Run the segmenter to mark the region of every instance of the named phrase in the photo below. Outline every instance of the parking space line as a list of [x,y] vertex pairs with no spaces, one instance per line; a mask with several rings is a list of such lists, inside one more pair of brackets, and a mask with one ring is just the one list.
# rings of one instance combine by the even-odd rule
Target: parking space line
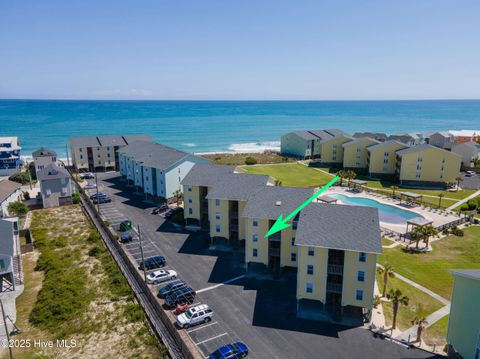
[[196,328],[194,329],[188,330],[187,333],[189,333],[202,329],[206,328],[213,325],[214,325],[219,323],[215,321],[215,322],[210,323]]
[[214,289],[215,289],[226,284],[230,283],[243,278],[246,276],[244,275],[240,275],[242,276],[239,276],[213,286],[201,289],[196,291],[197,294],[200,293]]
[[223,333],[221,334],[216,336],[202,341],[194,344],[198,345],[197,346],[205,343],[212,340],[219,338],[223,336],[228,335],[228,333]]

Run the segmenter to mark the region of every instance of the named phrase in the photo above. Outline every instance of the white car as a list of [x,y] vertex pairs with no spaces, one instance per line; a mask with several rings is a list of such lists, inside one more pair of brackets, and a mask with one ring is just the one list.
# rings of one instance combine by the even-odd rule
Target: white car
[[94,183],[89,183],[85,185],[84,188],[85,189],[94,189],[96,188],[96,184]]
[[476,173],[473,171],[466,171],[466,175],[464,176],[468,177],[472,177],[475,176]]
[[151,273],[147,275],[147,283],[152,284],[156,284],[170,280],[175,279],[176,279],[177,275],[176,271],[170,270],[165,270],[161,269],[163,270],[158,270]]
[[177,325],[181,328],[186,329],[191,326],[203,323],[207,323],[212,320],[213,312],[209,307],[209,306],[205,304],[201,304],[194,307],[189,308],[186,312],[181,314],[177,316]]

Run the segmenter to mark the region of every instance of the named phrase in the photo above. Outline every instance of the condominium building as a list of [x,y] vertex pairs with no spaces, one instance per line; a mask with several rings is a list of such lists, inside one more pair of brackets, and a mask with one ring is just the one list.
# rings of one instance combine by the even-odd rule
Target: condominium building
[[455,137],[448,131],[441,131],[433,133],[429,136],[428,143],[434,146],[445,149],[451,149],[452,147],[455,142]]
[[367,162],[369,175],[373,178],[393,177],[396,172],[396,163],[397,159],[396,152],[409,147],[405,144],[395,140],[387,140],[387,141],[369,146],[367,149]]
[[451,272],[454,276],[454,284],[452,292],[450,313],[448,323],[447,343],[449,344],[448,352],[449,356],[453,358],[476,359],[480,358],[480,312],[479,308],[480,298],[480,270],[452,270]]
[[343,143],[343,168],[349,170],[355,170],[361,172],[365,172],[368,168],[368,147],[380,143],[380,142],[372,138],[366,137],[362,137],[360,138],[355,138],[354,140]]
[[362,138],[366,137],[374,139],[380,142],[382,142],[386,141],[388,136],[384,133],[364,132],[357,132],[353,134],[354,139],[355,138]]
[[335,136],[321,141],[321,152],[322,154],[320,160],[323,164],[341,165],[343,164],[344,154],[344,149],[342,145],[355,139],[347,134],[340,134]]
[[113,136],[83,136],[70,138],[70,144],[72,161],[73,165],[77,171],[119,170],[119,160],[117,151],[121,148],[136,141],[149,141],[152,139],[147,135],[117,135]]
[[413,146],[417,145],[421,143],[423,139],[422,135],[415,133],[401,133],[397,134],[389,135],[388,140],[394,140],[405,144],[409,146]]
[[10,176],[21,171],[22,162],[20,156],[20,152],[21,148],[18,141],[18,137],[0,137],[0,176]]
[[52,163],[37,172],[37,178],[40,184],[40,191],[44,208],[51,208],[65,205],[72,204],[73,186],[71,178],[68,172],[65,168],[59,166],[54,163]]
[[470,167],[477,161],[480,161],[480,143],[474,142],[466,142],[462,143],[454,144],[450,151],[461,156],[461,161],[463,166]]
[[123,147],[117,151],[119,158],[119,169],[122,176],[139,190],[144,192],[147,197],[158,198],[170,198],[175,196],[176,191],[182,191],[182,181],[196,163],[210,163],[207,159],[160,144],[150,141],[143,141],[137,140],[131,144]]
[[35,172],[38,174],[39,171],[52,164],[56,164],[57,158],[57,153],[54,151],[44,147],[41,147],[41,148],[32,153],[33,161],[34,159]]
[[345,133],[338,129],[328,129],[326,130],[313,130],[297,131],[284,134],[281,138],[281,154],[284,155],[291,156],[303,159],[314,158],[322,158],[322,149],[321,142],[336,136],[345,135]]
[[184,199],[184,214],[187,226],[198,226],[204,229],[210,229],[210,224],[208,217],[208,199],[206,198],[209,193],[210,189],[226,175],[234,173],[236,166],[216,165],[208,163],[197,163],[192,168],[181,183],[183,187]]
[[397,158],[396,171],[396,175],[401,185],[438,186],[443,186],[448,183],[454,183],[460,171],[461,161],[461,157],[456,154],[428,144],[419,145],[404,149],[396,152]]

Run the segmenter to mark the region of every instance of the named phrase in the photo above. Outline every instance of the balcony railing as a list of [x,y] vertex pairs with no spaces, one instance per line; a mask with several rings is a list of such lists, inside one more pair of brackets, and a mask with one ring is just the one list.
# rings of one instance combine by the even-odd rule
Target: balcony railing
[[281,241],[281,235],[278,231],[277,233],[273,234],[268,237],[269,241],[273,241],[277,242]]
[[329,264],[327,268],[327,273],[330,274],[343,275],[343,265],[339,265]]
[[280,257],[280,248],[269,248],[268,251],[268,255],[271,256],[276,257]]
[[342,293],[342,289],[343,285],[338,283],[331,283],[327,282],[327,292],[338,293]]
[[238,218],[239,212],[237,211],[230,211],[229,213],[229,217],[232,218]]
[[295,221],[292,222],[292,229],[295,230],[297,229],[298,221],[293,220]]

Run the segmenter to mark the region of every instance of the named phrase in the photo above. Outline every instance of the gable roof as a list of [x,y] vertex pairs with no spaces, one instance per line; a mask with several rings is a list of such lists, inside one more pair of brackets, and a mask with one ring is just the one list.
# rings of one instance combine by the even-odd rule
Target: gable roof
[[235,166],[219,165],[208,163],[196,163],[184,178],[181,183],[183,185],[204,186],[208,187],[213,185],[220,180],[221,180],[224,175],[233,173],[235,169]]
[[56,156],[57,154],[56,152],[45,147],[42,147],[32,153],[32,157],[45,157]]
[[391,146],[391,145],[396,144],[401,146],[405,148],[408,148],[409,146],[401,142],[394,140],[388,140],[384,142],[383,142],[367,147],[368,152],[369,151],[373,151]]
[[321,143],[326,143],[328,142],[339,138],[342,137],[346,138],[350,140],[354,140],[354,137],[351,136],[347,134],[341,133],[343,134],[339,134],[332,137],[326,138],[321,140]]
[[464,142],[456,144],[453,146],[452,150],[456,148],[456,147],[465,146],[470,148],[475,151],[480,151],[480,144],[472,141],[473,142]]
[[269,180],[269,176],[265,175],[249,174],[236,174],[234,173],[225,175],[217,182],[213,186],[210,190],[206,198],[209,199],[218,199],[239,200],[244,201],[249,199],[251,195],[265,186],[266,186]]
[[[355,138],[351,141],[346,142],[341,145],[344,147],[360,143],[367,141],[370,141],[375,143],[376,144],[380,143],[381,142],[377,140],[369,137],[361,137],[359,138]],[[373,147],[373,144],[372,145]]]
[[165,169],[177,162],[191,155],[191,154],[154,142],[139,140],[121,148],[117,151],[119,154],[123,154],[131,158],[137,162],[141,162],[143,166],[159,169]]
[[0,203],[1,203],[15,192],[21,188],[21,184],[7,179],[3,179],[5,180],[0,180]]
[[381,237],[378,213],[378,209],[373,207],[342,205],[333,205],[317,203],[312,203],[300,212],[295,241],[295,245],[318,247],[359,252],[374,253],[378,254],[382,253]]
[[74,146],[79,147],[89,147],[112,146],[119,146],[121,147],[131,143],[132,142],[140,140],[145,141],[152,141],[150,135],[141,134],[139,135],[118,135],[96,136],[81,136],[71,137],[70,141]]
[[335,137],[336,136],[345,135],[349,135],[343,131],[339,129],[326,129],[324,130],[307,130],[297,131],[293,132],[293,133],[302,138],[306,140],[324,140]]
[[294,131],[296,132],[292,132],[303,139],[307,140],[317,140],[318,138],[318,136],[317,136],[312,133],[308,131]]
[[76,147],[96,147],[100,146],[100,142],[96,136],[80,136],[76,137],[72,137],[70,140],[71,144],[75,146]]
[[124,146],[127,144],[123,137],[119,135],[112,135],[110,136],[98,136],[97,138],[101,146],[113,146],[111,147],[118,146]]
[[289,214],[296,209],[299,205],[312,196],[314,192],[312,188],[289,187],[271,186],[265,186],[258,191],[251,195],[244,209],[243,214],[244,217],[276,220],[281,214],[285,216]]
[[42,170],[38,171],[37,176],[38,180],[42,181],[43,180],[48,180],[64,178],[69,178],[70,176],[68,172],[65,168],[57,166],[57,165],[52,163],[44,168]]
[[438,151],[442,151],[448,153],[458,156],[458,155],[449,151],[447,151],[441,148],[428,144],[418,144],[420,145],[413,146],[396,152],[398,156],[402,157],[403,155],[413,153],[420,152],[429,149],[434,149]]

